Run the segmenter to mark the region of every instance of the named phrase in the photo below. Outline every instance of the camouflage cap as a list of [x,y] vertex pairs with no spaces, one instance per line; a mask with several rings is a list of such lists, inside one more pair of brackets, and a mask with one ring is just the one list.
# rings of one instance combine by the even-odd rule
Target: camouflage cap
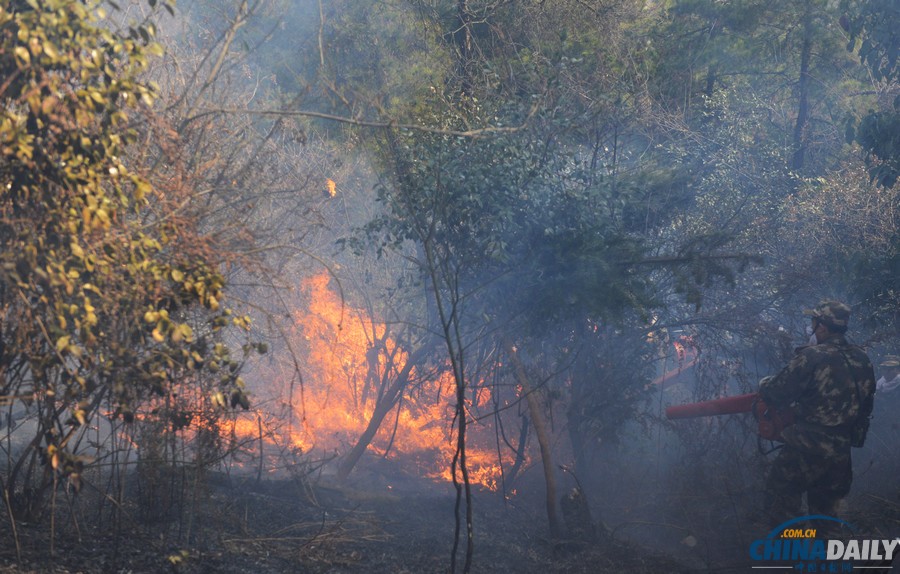
[[808,309],[803,311],[804,314],[814,317],[827,325],[837,327],[847,327],[850,319],[851,311],[850,307],[845,304],[838,301],[830,300],[821,301],[814,309]]
[[886,355],[884,359],[880,364],[881,367],[890,368],[896,368],[900,367],[900,356],[896,355]]

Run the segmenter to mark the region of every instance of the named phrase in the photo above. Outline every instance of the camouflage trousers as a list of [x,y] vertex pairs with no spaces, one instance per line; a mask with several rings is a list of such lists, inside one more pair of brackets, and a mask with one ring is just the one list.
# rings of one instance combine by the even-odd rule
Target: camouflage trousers
[[826,454],[808,452],[786,444],[773,463],[767,478],[766,489],[766,509],[774,526],[789,519],[802,516],[802,497],[806,494],[809,515],[817,515],[836,516],[840,500],[849,493],[852,480],[852,463],[849,448]]

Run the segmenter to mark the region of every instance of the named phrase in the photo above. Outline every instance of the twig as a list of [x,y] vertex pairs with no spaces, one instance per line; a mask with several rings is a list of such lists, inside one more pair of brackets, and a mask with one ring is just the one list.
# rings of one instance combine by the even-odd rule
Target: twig
[[387,121],[375,121],[304,110],[292,110],[262,109],[252,110],[233,108],[216,108],[206,109],[183,121],[183,126],[209,115],[220,114],[244,114],[256,116],[295,117],[308,117],[328,120],[360,127],[383,129],[399,129],[468,138],[477,138],[494,135],[514,133],[524,130],[537,110],[536,105],[529,113],[525,120],[519,126],[490,126],[466,130],[456,130],[398,122],[393,120]]
[[900,507],[900,505],[895,501],[872,494],[865,495],[873,500],[874,500],[886,505],[894,507]]
[[9,497],[9,492],[1,476],[0,478],[0,489],[2,489],[4,500],[8,514],[16,548],[16,554],[17,562],[21,563],[21,547],[16,524]]

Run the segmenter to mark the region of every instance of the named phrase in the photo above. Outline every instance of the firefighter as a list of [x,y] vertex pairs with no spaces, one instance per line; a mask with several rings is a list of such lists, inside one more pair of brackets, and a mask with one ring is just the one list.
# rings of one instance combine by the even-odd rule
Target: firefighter
[[900,387],[900,358],[896,355],[888,355],[879,365],[883,369],[883,373],[876,383],[878,392],[881,393],[892,391]]
[[845,336],[851,313],[849,306],[837,301],[823,301],[813,309],[804,311],[811,319],[811,326],[816,344],[801,349],[779,373],[760,382],[760,396],[768,405],[793,411],[796,422],[782,432],[784,445],[770,468],[766,483],[766,509],[775,524],[801,516],[802,498],[806,494],[808,514],[836,517],[839,503],[849,492],[852,480],[851,446],[861,446],[864,441],[873,407],[876,384],[872,363],[861,347],[849,344]]
[[900,358],[896,355],[886,355],[879,365],[881,374],[876,383],[878,401],[873,416],[873,430],[881,439],[881,446],[890,448],[893,453],[897,445],[897,441],[900,436],[900,422],[897,418],[896,414],[900,408]]

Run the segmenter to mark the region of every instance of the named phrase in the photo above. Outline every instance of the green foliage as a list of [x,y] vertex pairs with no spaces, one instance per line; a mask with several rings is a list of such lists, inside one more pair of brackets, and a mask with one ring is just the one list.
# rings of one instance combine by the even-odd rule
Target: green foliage
[[[449,134],[427,134],[408,132],[394,136],[382,147],[385,164],[393,166],[397,174],[396,185],[379,187],[379,197],[389,209],[368,226],[370,237],[381,237],[382,247],[398,246],[408,241],[427,248],[437,260],[452,267],[461,280],[469,285],[492,284],[480,297],[483,305],[512,318],[528,308],[530,317],[556,317],[561,309],[587,304],[589,308],[606,311],[637,302],[638,279],[627,271],[625,262],[639,257],[639,240],[627,238],[615,223],[626,201],[625,187],[619,199],[612,201],[604,195],[610,188],[577,184],[564,155],[555,153],[524,132],[472,140]],[[430,125],[441,125],[449,130],[490,120],[505,124],[515,123],[521,119],[505,110],[489,111],[475,101],[431,118]]]
[[849,34],[847,49],[857,53],[864,64],[870,69],[876,80],[897,79],[898,69],[898,58],[900,58],[900,33],[897,26],[900,21],[900,8],[894,0],[841,0],[841,7],[845,12],[841,19],[841,25]]
[[568,390],[571,394],[567,415],[574,428],[569,431],[585,452],[576,452],[576,458],[591,454],[589,445],[617,440],[628,422],[636,420],[641,405],[655,390],[648,382],[653,377],[655,368],[654,355],[658,350],[644,329],[636,325],[624,329],[606,324],[587,321],[577,328],[577,339],[566,343],[573,360],[572,375]]
[[900,176],[900,105],[893,110],[879,112],[872,110],[860,122],[854,139],[868,152],[867,160],[871,180],[886,188],[892,188]]
[[[152,23],[137,24],[120,34],[105,24],[105,11],[97,1],[29,0],[26,6],[0,8],[0,69],[4,70],[0,124],[0,304],[4,310],[0,346],[1,393],[37,402],[42,414],[37,436],[49,465],[77,483],[80,466],[69,441],[105,403],[128,421],[149,396],[165,396],[174,380],[231,367],[211,376],[219,383],[207,399],[214,405],[246,404],[235,361],[226,346],[215,341],[215,333],[231,324],[247,327],[247,320],[222,308],[224,279],[217,267],[221,256],[174,209],[191,191],[182,188],[180,198],[158,193],[151,174],[142,174],[128,164],[129,147],[137,143],[139,118],[150,116],[157,89],[140,79],[151,57],[162,53]],[[15,474],[7,484],[15,488]]]
[[[404,241],[429,242],[447,249],[459,249],[457,260],[480,264],[503,259],[507,256],[505,239],[516,215],[522,215],[523,199],[533,180],[541,176],[544,168],[539,164],[534,144],[514,137],[485,138],[473,140],[449,134],[406,131],[388,135],[379,146],[382,162],[396,171],[397,185],[384,185],[379,188],[379,198],[391,211],[369,225],[371,233],[384,233],[384,245],[398,245]],[[430,112],[422,120],[449,131],[480,121],[488,115],[479,103],[472,101],[469,106],[450,107],[443,112]]]
[[[842,26],[849,35],[847,50],[858,54],[861,61],[870,71],[877,82],[896,86],[900,77],[898,63],[900,52],[900,8],[893,0],[842,0],[841,7],[845,11],[840,20]],[[868,154],[869,172],[872,180],[885,187],[892,187],[900,175],[900,96],[895,96],[892,105],[869,111],[860,121],[853,117],[848,120],[846,131],[848,142],[857,141]]]
[[[678,0],[655,27],[653,35],[658,66],[650,81],[651,91],[665,110],[674,111],[692,128],[701,130],[707,98],[715,98],[718,91],[741,93],[754,108],[763,102],[769,110],[763,138],[774,138],[781,147],[781,161],[804,175],[814,174],[832,168],[843,144],[843,115],[858,113],[859,99],[847,97],[850,90],[862,92],[868,89],[866,76],[844,49],[845,38],[839,27],[836,5],[822,0],[794,0],[774,4],[752,0],[744,2],[717,2]],[[841,90],[833,89],[837,84],[846,88]]]
[[[778,240],[785,252],[802,253],[816,273],[810,282],[825,284],[848,293],[849,300],[860,303],[860,317],[889,330],[897,318],[898,303],[896,286],[900,224],[896,214],[900,191],[867,181],[865,165],[860,160],[849,164],[837,173],[808,183],[790,200],[785,211],[790,214],[785,227],[791,230]],[[795,254],[793,260],[785,260],[796,268],[803,264]]]

